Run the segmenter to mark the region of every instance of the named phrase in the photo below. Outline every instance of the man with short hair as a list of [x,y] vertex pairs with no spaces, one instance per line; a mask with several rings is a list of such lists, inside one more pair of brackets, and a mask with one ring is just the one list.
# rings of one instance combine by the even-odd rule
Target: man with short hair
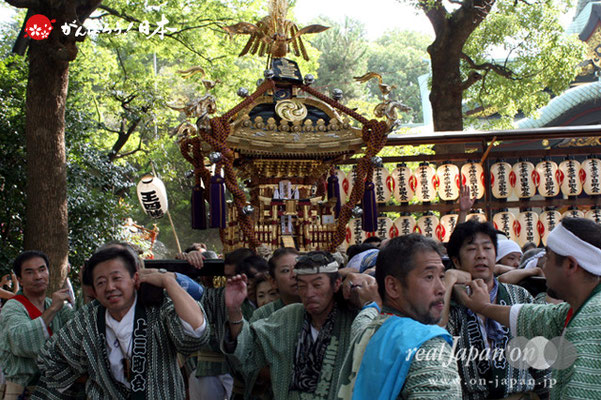
[[[444,275],[440,246],[434,241],[416,233],[392,239],[377,257],[376,270],[377,289],[383,305],[381,315],[375,305],[363,312],[372,312],[372,320],[357,318],[353,325],[354,336],[338,380],[341,386],[338,396],[342,399],[461,399],[461,389],[457,367],[452,355],[452,339],[447,331],[436,325],[442,314],[445,289],[442,279]],[[360,292],[361,298],[376,286],[366,287],[362,285],[353,287],[353,291]]]
[[510,328],[513,336],[522,336],[529,339],[539,336],[556,340],[558,353],[555,360],[539,353],[539,358],[551,364],[552,374],[550,398],[554,400],[570,399],[575,400],[588,400],[601,398],[601,308],[601,226],[588,219],[580,218],[564,218],[549,235],[547,241],[547,256],[543,269],[547,281],[548,293],[553,297],[565,300],[565,304],[549,305],[521,304],[509,306],[491,304],[486,297],[486,287],[483,281],[477,280],[468,284],[472,291],[470,297],[464,292],[458,292],[457,296],[461,302],[477,313],[496,320]]
[[6,388],[4,400],[13,400],[23,393],[26,387],[36,385],[40,372],[36,363],[36,359],[48,338],[61,329],[71,316],[72,310],[64,305],[69,298],[68,289],[62,289],[54,292],[50,298],[46,296],[49,279],[49,265],[47,256],[43,253],[38,251],[25,251],[14,260],[13,270],[21,287],[21,291],[4,305],[0,314],[0,364],[6,377]]
[[347,309],[339,300],[340,278],[338,274],[338,264],[329,253],[322,252],[312,252],[298,258],[295,268],[298,290],[302,304],[291,304],[277,311],[267,318],[256,321],[250,324],[242,317],[241,306],[246,296],[246,276],[238,275],[228,280],[226,287],[225,298],[228,318],[226,335],[222,348],[230,357],[240,371],[246,376],[266,366],[270,366],[270,374],[274,399],[308,398],[318,400],[335,399],[339,367],[343,362],[344,351],[349,345],[350,329],[355,313]]
[[[202,308],[177,282],[174,275],[162,270],[141,275],[137,272],[135,257],[128,250],[118,247],[110,247],[96,252],[87,262],[84,273],[84,283],[93,286],[96,299],[77,313],[67,326],[50,339],[37,359],[42,373],[42,383],[33,398],[46,399],[61,399],[60,392],[71,386],[80,376],[87,376],[86,395],[89,400],[104,399],[185,399],[185,389],[176,358],[177,352],[186,355],[191,354],[207,341],[209,333]],[[164,288],[166,295],[160,306],[149,306],[144,304],[137,290],[141,282]]]
[[[518,286],[499,282],[494,276],[497,246],[497,235],[492,223],[470,220],[456,226],[449,240],[447,248],[448,255],[457,269],[449,269],[445,275],[446,294],[445,299],[445,308],[440,325],[445,326],[452,336],[458,337],[455,349],[457,358],[458,369],[461,377],[464,400],[498,399],[514,396],[544,396],[548,395],[548,387],[544,384],[549,370],[526,369],[516,368],[504,357],[507,344],[513,337],[510,333],[508,327],[474,313],[462,305],[451,301],[454,284],[464,285],[475,279],[481,279],[486,285],[491,302],[501,304],[515,304],[532,303],[533,299],[526,289]],[[477,357],[467,357],[466,354],[477,354]]]

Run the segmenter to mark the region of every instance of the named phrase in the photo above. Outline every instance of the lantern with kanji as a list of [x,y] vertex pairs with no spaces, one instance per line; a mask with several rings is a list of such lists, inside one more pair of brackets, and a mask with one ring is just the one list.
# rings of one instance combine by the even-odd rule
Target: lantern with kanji
[[404,163],[402,163],[397,165],[396,169],[392,171],[391,176],[394,183],[393,184],[394,189],[393,192],[395,199],[400,203],[407,203],[414,197],[416,185],[416,180],[410,168]]
[[561,220],[561,214],[553,208],[549,207],[548,209],[541,213],[539,217],[538,228],[539,234],[543,245],[547,246],[547,239],[549,234]]
[[435,215],[430,212],[426,212],[422,217],[418,218],[416,228],[416,232],[420,233],[426,237],[438,240],[438,238],[436,234],[436,230],[439,224],[439,219]]
[[589,157],[581,165],[581,169],[584,179],[583,186],[584,192],[588,195],[597,195],[601,194],[601,160],[593,157]]
[[491,178],[491,188],[492,194],[495,198],[500,199],[506,199],[511,196],[512,191],[511,176],[512,168],[509,163],[503,161],[499,161],[490,166]]
[[390,175],[387,169],[383,167],[375,167],[373,173],[373,182],[375,186],[375,197],[377,203],[386,203],[390,200],[391,196],[390,181]]
[[495,229],[502,231],[508,238],[514,241],[517,241],[516,235],[514,229],[515,216],[505,208],[500,210],[493,217],[493,222]]
[[536,171],[539,177],[538,186],[538,191],[541,196],[546,197],[554,197],[558,195],[560,191],[560,182],[559,184],[560,172],[557,163],[549,159],[545,159],[536,165]]
[[402,213],[400,217],[396,218],[394,221],[394,226],[398,232],[398,236],[402,236],[407,235],[413,233],[416,229],[417,223],[414,217],[407,213]]
[[438,192],[440,199],[444,201],[455,201],[459,196],[460,185],[459,176],[459,168],[454,164],[446,162],[441,165],[437,168],[437,175],[439,183]]
[[581,173],[581,167],[580,163],[572,157],[569,157],[559,164],[559,180],[561,187],[561,192],[566,196],[579,196],[582,192],[583,177]]
[[514,193],[520,198],[530,198],[536,194],[536,187],[539,179],[533,163],[521,159],[519,162],[513,165],[512,171],[515,177],[511,179],[514,183]]
[[484,196],[485,192],[484,179],[484,171],[480,163],[472,162],[467,163],[469,164],[464,164],[461,168],[461,172],[462,186],[468,186],[470,190],[470,196],[476,199],[480,199]]
[[591,209],[585,212],[585,218],[589,219],[593,221],[598,224],[601,224],[601,207],[597,206],[593,206]]
[[567,211],[566,211],[562,214],[562,218],[584,218],[586,214],[582,211],[573,206],[572,206],[570,207],[569,207]]
[[436,235],[439,241],[444,242],[442,243],[447,243],[457,223],[458,218],[458,214],[446,214],[440,218],[439,224],[436,230]]
[[436,195],[437,179],[435,170],[429,163],[425,162],[420,164],[414,173],[416,184],[415,193],[419,201],[424,202],[430,202],[436,199]]
[[377,236],[383,239],[387,238],[391,238],[391,230],[394,226],[393,221],[389,218],[385,216],[381,216],[377,218],[377,229],[371,236],[370,233],[365,234],[367,237],[372,236]]
[[526,243],[531,242],[538,246],[540,242],[540,236],[538,230],[538,224],[539,218],[537,214],[528,208],[519,213],[514,224],[514,229],[517,241],[522,248]]
[[362,222],[361,218],[351,218],[348,223],[346,227],[345,243],[349,246],[362,243],[365,238],[365,233],[362,229]]
[[346,194],[348,199],[349,196],[352,191],[357,175],[357,166],[353,165],[352,169],[346,175],[348,191]]
[[487,219],[485,213],[480,209],[476,209],[478,210],[474,210],[466,216],[466,220],[470,220],[474,219],[481,223],[487,222]]
[[145,213],[152,218],[161,218],[168,212],[168,203],[166,189],[164,183],[158,178],[152,175],[144,175],[141,179],[137,186],[137,194],[141,205]]

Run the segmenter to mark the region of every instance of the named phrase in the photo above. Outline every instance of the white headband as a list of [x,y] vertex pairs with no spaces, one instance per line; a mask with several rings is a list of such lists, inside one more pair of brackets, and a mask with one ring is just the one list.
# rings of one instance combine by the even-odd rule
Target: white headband
[[295,268],[295,273],[298,275],[304,275],[324,273],[333,273],[338,272],[338,262],[334,261],[326,265],[316,266],[317,267],[301,268],[302,269]]
[[562,256],[572,256],[582,268],[594,275],[601,276],[601,250],[589,243],[584,241],[565,228],[560,222],[550,233],[547,240],[547,247],[554,252]]
[[546,251],[543,250],[529,258],[527,262],[524,267],[524,269],[529,269],[537,267],[538,262],[540,258],[544,257],[546,255]]

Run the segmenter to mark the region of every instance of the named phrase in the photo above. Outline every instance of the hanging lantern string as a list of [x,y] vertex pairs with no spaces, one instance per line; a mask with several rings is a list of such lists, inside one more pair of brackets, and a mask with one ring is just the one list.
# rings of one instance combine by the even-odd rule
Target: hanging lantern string
[[[223,155],[223,159],[218,163],[217,167],[223,167],[226,187],[234,197],[234,203],[238,212],[238,219],[243,233],[252,248],[258,247],[260,243],[255,236],[254,227],[251,215],[247,215],[242,212],[242,209],[247,203],[245,194],[237,182],[237,175],[233,166],[234,156],[234,152],[227,146],[226,141],[230,133],[230,119],[242,110],[250,105],[260,96],[270,89],[275,89],[275,85],[273,81],[268,79],[263,82],[253,94],[220,117],[210,119],[211,133],[203,129],[198,129],[203,140],[207,142],[214,150],[219,152]],[[225,239],[225,233],[224,229],[220,229],[220,235],[221,239]]]
[[[182,253],[181,247],[177,233],[170,213],[168,209],[167,208],[166,213],[167,215],[173,232],[176,243],[177,249],[178,249],[178,253]],[[154,176],[160,179],[160,178],[157,173],[155,168],[155,164],[153,160],[150,160],[152,171]]]

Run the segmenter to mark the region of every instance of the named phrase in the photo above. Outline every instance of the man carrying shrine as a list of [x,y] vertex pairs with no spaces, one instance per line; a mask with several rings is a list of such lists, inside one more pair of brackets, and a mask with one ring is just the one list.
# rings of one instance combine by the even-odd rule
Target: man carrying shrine
[[14,260],[13,270],[22,289],[16,296],[6,302],[0,314],[0,364],[7,380],[4,400],[14,400],[26,391],[30,393],[38,380],[40,372],[36,363],[36,359],[49,337],[62,328],[72,314],[72,309],[64,306],[69,297],[68,289],[64,289],[54,292],[50,298],[46,296],[49,280],[49,264],[47,256],[43,253],[38,251],[24,251]]
[[277,311],[267,318],[250,323],[243,318],[241,307],[246,296],[246,276],[238,275],[227,281],[225,296],[228,320],[226,334],[222,346],[225,352],[244,375],[248,376],[265,366],[269,366],[274,399],[335,399],[338,383],[338,374],[345,352],[350,343],[350,326],[356,314],[346,307],[339,292],[341,280],[338,274],[338,264],[328,252],[311,252],[297,259],[295,270],[301,304],[291,304]]
[[464,292],[456,293],[459,300],[476,313],[495,320],[506,326],[510,327],[512,336],[522,336],[528,339],[541,336],[551,341],[546,344],[555,346],[558,356],[554,359],[540,353],[538,358],[552,366],[552,374],[550,396],[552,400],[568,399],[579,400],[601,398],[601,307],[601,226],[585,218],[564,218],[549,235],[547,242],[547,257],[543,268],[547,282],[548,292],[552,297],[563,299],[565,303],[554,305],[519,304],[511,305],[491,304],[486,295],[486,283],[479,279],[467,284],[472,292],[469,296]]

